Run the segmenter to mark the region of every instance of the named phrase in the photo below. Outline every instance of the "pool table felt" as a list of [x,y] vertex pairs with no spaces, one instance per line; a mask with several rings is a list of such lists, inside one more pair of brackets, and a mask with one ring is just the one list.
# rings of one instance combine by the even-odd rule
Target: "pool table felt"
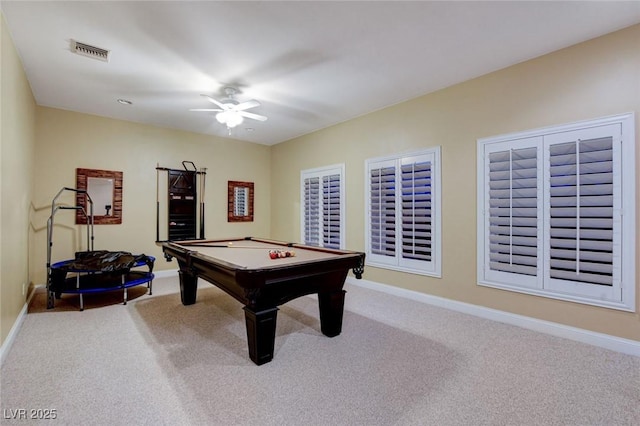
[[[193,241],[174,243],[176,245],[197,252],[199,257],[206,257],[215,262],[222,262],[235,265],[240,269],[258,269],[273,268],[334,258],[343,256],[339,253],[325,252],[297,246],[289,247],[281,244],[250,240],[216,241]],[[295,253],[294,257],[271,259],[269,255],[269,250],[291,251]],[[233,243],[225,247],[218,247],[229,243]]]

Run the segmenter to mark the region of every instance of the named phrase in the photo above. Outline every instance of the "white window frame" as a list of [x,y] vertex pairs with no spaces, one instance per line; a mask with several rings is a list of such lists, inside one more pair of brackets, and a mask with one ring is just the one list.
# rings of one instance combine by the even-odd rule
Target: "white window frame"
[[[635,113],[618,115],[505,135],[479,139],[477,141],[477,226],[478,248],[477,271],[478,285],[620,310],[636,312],[635,255],[635,209],[636,202],[635,179]],[[613,265],[613,282],[611,286],[599,286],[566,279],[550,278],[550,264],[551,248],[550,244],[551,220],[550,148],[573,138],[580,140],[605,136],[612,137],[613,173]],[[535,276],[506,273],[491,269],[489,262],[490,251],[489,246],[489,153],[536,146],[538,157],[537,192],[537,248],[538,252]]]
[[305,194],[305,180],[313,178],[319,178],[320,190],[318,201],[320,220],[318,239],[318,247],[325,247],[324,241],[323,212],[322,182],[323,178],[335,175],[339,175],[340,182],[339,184],[340,204],[339,235],[339,249],[345,249],[345,232],[346,228],[345,223],[345,164],[336,164],[322,167],[304,170],[301,171],[300,186],[300,241],[308,245],[305,236],[305,211],[306,207]]
[[[365,160],[365,187],[364,191],[365,201],[365,237],[366,265],[370,266],[426,276],[441,277],[442,252],[441,247],[441,175],[440,168],[441,149],[439,146],[408,153],[402,153]],[[395,231],[396,239],[394,256],[375,254],[372,248],[373,241],[371,217],[372,209],[372,202],[371,171],[388,167],[395,167],[395,187],[399,189],[402,182],[402,166],[427,160],[431,165],[431,260],[408,259],[402,256],[402,191],[395,191]]]

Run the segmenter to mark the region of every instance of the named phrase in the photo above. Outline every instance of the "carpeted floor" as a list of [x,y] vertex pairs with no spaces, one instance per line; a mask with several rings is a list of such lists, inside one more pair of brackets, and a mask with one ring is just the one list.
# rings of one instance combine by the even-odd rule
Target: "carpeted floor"
[[442,309],[348,284],[342,335],[330,339],[322,335],[319,329],[317,298],[309,296],[284,304],[279,311],[274,360],[259,367],[248,359],[243,306],[207,282],[201,282],[196,305],[185,307],[180,302],[177,278],[155,279],[153,296],[145,295],[143,287],[130,289],[130,301],[126,306],[119,303],[121,294],[85,297],[85,312],[78,312],[78,298],[64,295],[53,310],[46,310],[45,293],[40,289],[2,368],[0,393],[3,423],[29,424],[37,421],[8,419],[18,409],[55,410],[58,424],[141,425],[148,424],[247,425],[640,425],[640,358]]

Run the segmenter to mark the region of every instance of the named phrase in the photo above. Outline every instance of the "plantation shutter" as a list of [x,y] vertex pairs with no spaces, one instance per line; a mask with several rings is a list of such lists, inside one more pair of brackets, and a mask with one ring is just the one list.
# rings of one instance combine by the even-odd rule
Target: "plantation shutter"
[[432,220],[431,209],[432,197],[431,172],[432,162],[420,162],[401,165],[401,178],[402,196],[401,200],[402,234],[402,247],[401,256],[406,259],[413,259],[425,261],[431,261],[432,253]]
[[367,161],[368,198],[367,223],[369,230],[366,243],[368,264],[380,267],[424,275],[441,276],[440,203],[439,168],[440,148],[436,147],[408,154],[382,158]]
[[537,271],[538,232],[537,225],[538,218],[537,187],[537,147],[529,147],[495,152],[489,154],[489,265],[492,270],[529,275],[536,275]]
[[550,277],[611,286],[613,278],[613,182],[612,137],[550,145],[549,149],[550,173]]
[[512,141],[500,142],[484,145],[482,155],[482,176],[483,200],[481,204],[483,210],[482,259],[483,280],[515,286],[534,289],[543,287],[542,278],[539,272],[542,265],[543,210],[542,181],[542,137],[532,137]]
[[625,114],[512,135],[479,140],[479,205],[482,209],[478,222],[478,234],[481,239],[478,259],[484,262],[479,271],[479,284],[593,305],[633,311],[635,307],[635,143],[633,114]]
[[319,246],[320,242],[320,181],[319,177],[313,177],[304,179],[304,243],[308,245]]
[[236,187],[234,190],[235,194],[234,213],[235,216],[246,216],[250,213],[246,210],[248,205],[248,188],[244,187]]
[[335,165],[320,168],[305,170],[301,172],[301,217],[301,238],[305,244],[323,247],[339,249],[343,248],[344,222],[344,201],[343,197],[344,189],[344,165]]
[[545,137],[545,147],[548,157],[548,199],[547,226],[550,234],[546,240],[546,273],[549,289],[603,300],[619,301],[621,297],[622,220],[621,215],[622,202],[621,195],[622,189],[620,139],[620,125],[607,125]]
[[371,253],[378,255],[396,258],[396,251],[396,167],[392,165],[383,167],[371,168],[370,173],[370,235]]
[[323,177],[323,247],[339,249],[341,237],[340,232],[340,226],[341,210],[340,208],[341,202],[340,198],[341,178],[340,174],[331,174]]

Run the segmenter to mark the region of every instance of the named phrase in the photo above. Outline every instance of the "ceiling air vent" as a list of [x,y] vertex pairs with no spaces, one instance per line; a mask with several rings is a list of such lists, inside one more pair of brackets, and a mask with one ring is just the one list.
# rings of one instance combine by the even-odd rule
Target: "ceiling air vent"
[[73,40],[71,40],[71,51],[77,54],[99,60],[106,62],[110,61],[109,60],[109,55],[110,51],[108,50]]

